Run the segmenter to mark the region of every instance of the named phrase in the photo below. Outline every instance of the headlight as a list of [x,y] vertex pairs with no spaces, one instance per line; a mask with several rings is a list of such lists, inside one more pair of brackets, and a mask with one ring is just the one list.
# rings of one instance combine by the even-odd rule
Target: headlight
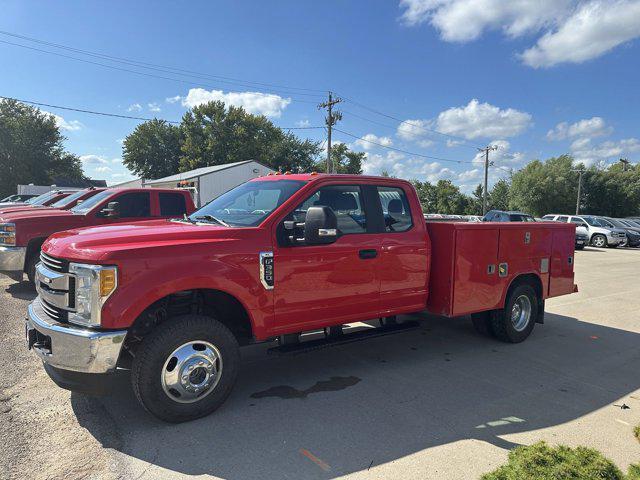
[[106,266],[71,263],[69,267],[70,273],[75,275],[75,312],[69,312],[69,321],[78,324],[86,326],[100,326],[101,322],[101,309],[105,302],[117,287],[117,267],[113,266]]
[[5,245],[16,246],[16,228],[14,223],[2,223],[0,226],[0,245]]

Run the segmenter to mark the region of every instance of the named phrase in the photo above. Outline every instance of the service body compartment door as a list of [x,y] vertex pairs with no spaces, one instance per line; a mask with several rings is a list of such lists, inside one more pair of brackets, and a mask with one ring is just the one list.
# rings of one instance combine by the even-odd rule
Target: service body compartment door
[[553,241],[549,285],[549,297],[557,296],[572,293],[574,290],[574,261],[575,229],[569,228],[553,229]]
[[497,229],[458,229],[456,233],[456,244],[454,274],[453,315],[456,316],[496,308],[501,299],[502,288],[500,286],[502,280],[498,273],[498,250],[499,234]]

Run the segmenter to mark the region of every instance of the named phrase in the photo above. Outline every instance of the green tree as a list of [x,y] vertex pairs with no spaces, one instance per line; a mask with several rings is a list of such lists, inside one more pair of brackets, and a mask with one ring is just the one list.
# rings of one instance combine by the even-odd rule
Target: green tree
[[80,162],[76,156],[66,153],[63,147],[64,136],[60,132],[53,116],[34,107],[23,104],[13,100],[1,100],[0,105],[0,173],[0,198],[16,192],[16,185],[32,183],[43,185],[51,184],[53,178],[74,180],[84,178]]
[[510,207],[537,216],[541,216],[548,213],[568,213],[575,211],[578,177],[573,170],[573,158],[567,154],[559,157],[551,158],[544,162],[537,160],[531,162],[522,169],[513,174],[509,196]]
[[640,167],[636,165],[625,170],[621,164],[617,163],[605,170],[592,167],[587,170],[583,177],[583,185],[581,197],[581,212],[616,217],[632,216],[640,214]]
[[504,179],[499,179],[494,185],[489,194],[490,209],[505,210],[509,210],[509,196],[510,186],[508,181]]
[[223,164],[247,160],[256,160],[276,170],[287,171],[301,171],[311,169],[320,150],[318,142],[302,141],[291,134],[286,134],[264,116],[248,114],[243,108],[231,106],[227,108],[223,102],[216,101],[197,106],[184,114],[181,125],[183,140],[181,147],[180,170],[185,171],[206,166]]
[[138,125],[133,132],[126,137],[123,143],[123,164],[132,172],[144,179],[155,179],[178,173],[181,151],[181,129],[163,120],[154,119]]
[[[339,144],[333,145],[331,151],[331,156],[334,172],[341,174],[362,174],[362,163],[367,155],[363,152],[356,152],[349,150],[346,144],[340,142]],[[326,171],[326,162],[324,159],[320,159],[315,167],[317,171]]]
[[439,180],[434,187],[434,203],[436,213],[449,214],[456,214],[461,215],[467,213],[469,206],[469,200],[465,195],[461,193],[458,187],[453,184],[450,180]]

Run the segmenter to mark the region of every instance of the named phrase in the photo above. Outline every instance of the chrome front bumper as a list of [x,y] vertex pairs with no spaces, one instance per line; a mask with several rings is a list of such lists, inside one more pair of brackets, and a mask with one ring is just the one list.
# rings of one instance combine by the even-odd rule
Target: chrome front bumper
[[46,364],[59,369],[85,373],[108,373],[114,371],[126,336],[127,330],[113,331],[99,331],[54,321],[45,313],[38,296],[28,307],[28,317],[26,321],[26,336],[28,348],[33,350]]
[[26,247],[18,247],[2,246],[0,249],[0,271],[23,271],[25,263],[26,251]]

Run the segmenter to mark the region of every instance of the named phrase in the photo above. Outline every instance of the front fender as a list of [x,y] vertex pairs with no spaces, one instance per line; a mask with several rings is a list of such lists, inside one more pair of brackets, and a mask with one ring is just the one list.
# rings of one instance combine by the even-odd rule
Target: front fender
[[119,267],[118,287],[105,304],[102,313],[102,327],[112,329],[129,328],[143,311],[155,302],[174,293],[187,290],[202,289],[218,290],[233,296],[242,304],[249,316],[256,337],[262,338],[273,317],[273,299],[271,291],[265,289],[259,281],[259,259],[257,253],[230,255],[215,257],[200,257],[195,261],[181,262],[175,258],[160,258],[128,261]]

